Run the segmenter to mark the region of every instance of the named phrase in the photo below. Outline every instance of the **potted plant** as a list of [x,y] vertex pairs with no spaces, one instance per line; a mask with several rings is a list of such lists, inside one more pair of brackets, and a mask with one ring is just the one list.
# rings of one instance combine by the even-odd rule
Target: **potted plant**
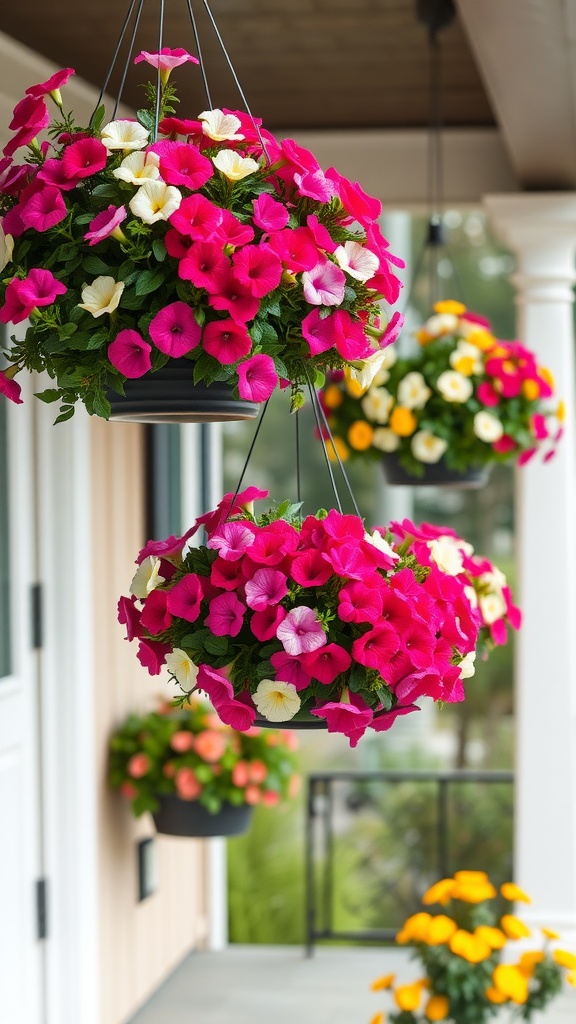
[[[406,520],[368,534],[361,517],[322,510],[301,520],[299,506],[286,502],[256,518],[251,502],[268,494],[253,487],[237,495],[227,494],[216,510],[200,517],[184,537],[149,542],[139,554],[129,596],[121,597],[117,613],[130,641],[137,638],[139,662],[155,675],[165,666],[186,696],[197,690],[205,691],[223,721],[242,731],[255,723],[326,728],[347,735],[354,747],[366,729],[388,730],[398,716],[418,710],[417,700],[425,695],[446,703],[464,699],[463,679],[473,675],[476,652],[507,641],[507,624],[517,629],[521,619],[503,575],[450,530],[425,524],[419,527]],[[206,529],[207,542],[195,547],[190,541],[201,525]]]
[[[359,362],[375,372],[384,347],[396,336],[402,318],[396,313],[384,330],[380,301],[395,302],[401,286],[394,269],[404,263],[391,253],[377,226],[382,204],[330,167],[324,174],[313,154],[289,140],[278,141],[245,112],[215,109],[202,112],[193,120],[175,115],[176,93],[169,79],[172,67],[197,60],[185,51],[164,49],[159,53],[141,53],[136,59],[159,69],[160,93],[149,83],[147,104],[134,119],[107,120],[102,106],[86,126],[78,126],[64,109],[60,89],[74,72],[69,68],[30,88],[15,108],[10,127],[13,132],[0,161],[0,322],[17,324],[29,318],[27,333],[7,350],[9,365],[0,375],[0,390],[13,401],[20,402],[19,370],[46,370],[55,384],[38,395],[44,402],[60,402],[58,421],[69,418],[80,400],[91,414],[144,421],[242,418],[254,414],[280,382],[292,384],[294,406],[303,403],[302,387],[314,384],[326,369]],[[54,102],[56,114],[51,120],[46,99]]]
[[331,375],[320,395],[340,458],[367,458],[381,461],[387,480],[394,484],[441,484],[481,486],[492,464],[516,461],[522,466],[540,449],[545,461],[551,458],[562,433],[563,402],[552,403],[554,383],[551,375],[519,341],[501,341],[492,335],[488,321],[468,311],[461,303],[450,301],[436,303],[434,315],[416,332],[418,351],[402,357],[392,347],[383,352],[381,366],[372,383],[354,368]]
[[[434,915],[425,910],[409,917],[395,938],[397,942],[412,948],[413,956],[422,966],[424,977],[409,984],[396,985],[394,973],[385,975],[371,984],[374,991],[390,989],[396,1009],[385,1018],[395,1024],[423,1024],[428,1021],[446,1021],[455,1024],[483,1024],[505,1007],[512,1009],[514,1018],[529,1021],[561,991],[563,979],[576,986],[576,955],[555,945],[558,934],[546,928],[542,929],[542,940],[535,949],[518,948],[517,941],[531,938],[531,931],[513,912],[513,902],[531,902],[530,897],[512,882],[500,886],[500,896],[486,874],[480,871],[457,871],[454,877],[437,882],[424,895],[422,901],[425,907],[436,903],[451,908],[450,917],[446,911]],[[385,1014],[377,1012],[370,1024],[383,1024]]]
[[171,835],[206,836],[238,834],[247,830],[255,804],[272,807],[297,792],[299,778],[295,769],[295,738],[291,733],[265,732],[255,728],[239,734],[223,724],[208,705],[194,699],[179,710],[169,705],[144,715],[131,714],[109,739],[109,784],[131,800],[134,814],[138,817],[147,811],[152,813],[158,832]]

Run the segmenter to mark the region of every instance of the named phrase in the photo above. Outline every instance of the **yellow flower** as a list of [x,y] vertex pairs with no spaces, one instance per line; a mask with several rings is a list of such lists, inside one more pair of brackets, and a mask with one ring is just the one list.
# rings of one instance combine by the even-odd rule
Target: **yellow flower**
[[408,985],[399,986],[394,992],[394,998],[396,1003],[400,1010],[409,1011],[414,1011],[419,1008],[421,1000],[421,995],[423,984],[421,980]]
[[453,300],[443,300],[435,303],[433,308],[436,313],[443,314],[451,314],[456,316],[460,316],[466,312],[466,306],[460,302]]
[[385,1018],[383,1012],[378,1012],[370,1019],[370,1024],[384,1024]]
[[455,872],[454,877],[455,881],[473,885],[485,883],[489,881],[488,876],[485,872],[481,871],[467,870],[462,870]]
[[523,890],[514,883],[509,882],[501,885],[500,890],[501,894],[507,901],[514,902],[521,902],[530,903],[532,902],[530,896]]
[[457,925],[452,919],[445,915],[439,915],[431,919],[427,940],[427,945],[440,945],[446,943],[457,930]]
[[555,962],[561,966],[566,968],[571,971],[576,970],[576,955],[568,951],[560,949],[553,950],[553,958]]
[[461,356],[452,363],[454,369],[461,374],[467,377],[471,376],[474,372],[476,360],[469,356]]
[[564,400],[560,400],[556,412],[556,417],[561,424],[565,421],[566,408]]
[[439,880],[439,881],[430,887],[424,894],[422,898],[422,904],[427,905],[437,903],[443,905],[447,904],[451,897],[455,885],[454,880],[450,878]]
[[337,457],[338,455],[342,462],[346,461],[349,455],[349,450],[344,441],[339,437],[334,437],[332,441],[327,441],[327,452],[329,460],[332,462],[338,461]]
[[522,382],[521,390],[524,397],[529,401],[534,401],[540,396],[540,388],[537,382],[532,379],[527,379]]
[[504,947],[506,943],[506,937],[500,929],[493,927],[483,925],[476,927],[474,934],[488,943],[492,949],[500,949]]
[[374,431],[369,424],[362,420],[356,420],[349,429],[347,436],[350,446],[356,450],[360,451],[364,451],[371,447]]
[[485,995],[487,999],[491,1002],[495,1004],[501,1004],[507,1001],[508,997],[497,989],[493,987],[489,987],[489,988],[485,990]]
[[502,916],[500,924],[507,937],[511,939],[519,939],[525,937],[529,937],[531,933],[530,929],[521,921],[515,916],[510,914]]
[[330,409],[334,409],[341,405],[343,401],[343,395],[339,387],[335,384],[331,384],[323,391],[323,402],[326,407]]
[[479,327],[471,331],[467,334],[467,341],[485,352],[493,348],[496,341],[495,337],[487,330]]
[[576,971],[574,971],[566,975],[566,979],[567,983],[576,988]]
[[522,954],[519,961],[518,966],[522,973],[529,978],[532,976],[535,966],[539,963],[543,962],[545,958],[544,952],[540,950],[533,951],[528,951]]
[[433,1021],[441,1021],[447,1018],[450,1008],[449,1000],[443,995],[434,994],[429,998],[424,1011],[428,1020]]
[[431,915],[425,912],[419,912],[406,920],[401,930],[396,937],[396,942],[404,942],[412,940],[418,942],[426,942],[428,937],[429,930],[432,919]]
[[493,899],[496,895],[496,891],[490,882],[487,880],[484,882],[469,882],[461,881],[457,882],[453,891],[453,898],[469,903],[480,903],[486,900]]
[[395,980],[396,975],[393,973],[389,973],[377,979],[371,983],[371,991],[377,991],[384,990],[390,988],[393,984]]
[[415,332],[415,335],[417,340],[421,346],[424,346],[434,339],[435,335],[434,335],[427,331],[423,327]]
[[399,436],[404,437],[410,436],[416,429],[417,425],[417,419],[410,410],[401,406],[396,406],[391,413],[389,421],[389,425],[393,432]]
[[496,989],[517,1004],[522,1004],[526,1002],[529,993],[528,980],[517,965],[499,964],[495,969],[493,973],[493,983]]
[[462,929],[458,929],[453,935],[449,941],[449,947],[454,954],[460,956],[468,962],[474,964],[486,959],[492,954],[492,948],[484,939]]
[[560,937],[559,933],[551,929],[543,927],[541,930],[544,936],[549,939],[554,940],[559,939]]
[[538,372],[540,377],[553,389],[555,388],[555,379],[553,375],[549,369],[545,367],[541,367]]

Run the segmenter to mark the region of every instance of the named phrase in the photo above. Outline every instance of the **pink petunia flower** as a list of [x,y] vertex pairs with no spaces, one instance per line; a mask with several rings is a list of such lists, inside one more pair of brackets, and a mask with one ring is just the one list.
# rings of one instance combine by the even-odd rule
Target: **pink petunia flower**
[[436,645],[436,637],[426,623],[414,620],[401,635],[401,646],[409,656],[413,665],[417,669],[423,669],[429,667]]
[[[111,204],[107,209],[96,216],[89,224],[89,230],[84,236],[85,240],[88,240],[90,245],[95,245],[116,233],[120,225],[126,218],[127,215],[125,206],[115,207]],[[120,233],[121,238],[123,238],[121,231]]]
[[254,533],[245,522],[225,522],[218,528],[218,532],[213,533],[208,539],[207,546],[218,551],[221,558],[234,561],[242,557],[245,552],[254,544]]
[[248,224],[244,224],[229,210],[223,208],[221,220],[214,234],[214,239],[220,241],[223,246],[231,246],[236,247],[246,245],[253,241],[254,237],[254,229]]
[[501,397],[491,383],[484,381],[477,387],[477,397],[482,404],[488,407],[495,407],[500,403]]
[[313,609],[306,606],[297,606],[289,612],[278,627],[276,635],[287,653],[293,655],[314,651],[326,644],[327,640],[326,634]]
[[51,271],[40,268],[33,268],[26,279],[14,279],[8,284],[5,294],[5,303],[0,312],[0,322],[6,323],[10,321],[17,323],[28,317],[33,309],[50,305],[54,302],[57,296],[64,294],[67,290],[65,286],[55,278]]
[[254,486],[250,486],[238,494],[229,491],[221,500],[215,510],[205,513],[196,520],[197,525],[203,525],[209,537],[230,517],[240,514],[248,508],[251,512],[254,501],[268,497],[269,492],[260,489]]
[[198,665],[198,673],[196,683],[198,689],[206,693],[217,712],[222,702],[228,702],[234,698],[234,694],[232,684],[221,671],[216,670],[205,664]]
[[[195,241],[210,242],[222,219],[222,211],[209,200],[200,194],[184,197],[179,207],[169,218],[170,224],[183,235],[191,237]],[[221,245],[218,252],[222,253]]]
[[228,278],[230,266],[228,259],[224,253],[221,245],[208,242],[198,242],[191,246],[185,259],[180,262],[178,270],[179,277],[184,280],[190,280],[198,288],[203,288],[210,294],[218,294]]
[[273,199],[268,193],[262,193],[253,202],[253,220],[257,227],[261,228],[265,232],[273,232],[282,230],[288,224],[289,218],[289,212],[284,205]]
[[197,147],[189,143],[166,141],[151,147],[160,154],[159,170],[161,178],[169,185],[183,186],[194,191],[201,188],[213,175],[214,171],[212,162],[200,152]]
[[195,622],[199,616],[203,597],[203,592],[201,582],[198,576],[193,573],[188,573],[168,592],[167,601],[167,608],[173,615],[191,622]]
[[80,178],[67,173],[63,167],[62,160],[55,158],[51,158],[44,161],[37,173],[37,180],[56,187],[63,191],[68,191],[76,187]]
[[382,611],[382,594],[380,590],[366,586],[363,581],[348,582],[338,593],[339,606],[338,615],[341,620],[347,622],[364,623],[368,622],[374,624],[380,619]]
[[299,173],[294,173],[294,182],[297,187],[297,191],[299,195],[308,197],[316,200],[322,203],[328,203],[335,194],[336,190],[334,183],[328,178],[324,174],[320,169],[313,172]]
[[286,161],[302,172],[311,173],[320,170],[320,166],[314,154],[306,148],[301,146],[291,139],[283,139],[280,144],[282,154]]
[[386,348],[395,342],[398,338],[405,324],[405,317],[399,311],[395,311],[390,319],[382,336],[381,336],[379,345],[380,349]]
[[304,667],[304,658],[308,656],[303,654],[302,659],[288,654],[284,650],[273,654],[270,659],[271,663],[275,670],[275,679],[290,683],[295,686],[298,691],[309,686],[311,675]]
[[13,115],[8,127],[10,131],[32,130],[36,134],[48,125],[50,120],[50,116],[46,105],[42,96],[38,96],[26,95],[16,106],[13,111]]
[[20,213],[21,220],[25,228],[31,228],[39,232],[44,232],[67,217],[67,209],[59,189],[51,185],[46,187],[32,195],[22,207]]
[[399,636],[393,628],[387,624],[377,625],[354,641],[352,648],[352,655],[353,659],[366,667],[375,669],[380,675],[384,675],[387,666],[392,656],[399,650],[400,644]]
[[252,579],[247,581],[245,586],[246,602],[249,607],[256,611],[265,610],[268,606],[278,604],[288,593],[285,574],[276,570],[265,568],[258,569]]
[[501,454],[506,454],[514,450],[517,446],[516,441],[509,435],[503,434],[501,438],[494,442],[492,446],[495,451]]
[[163,47],[160,51],[152,52],[142,50],[134,60],[134,65],[144,61],[151,66],[161,71],[171,71],[176,67],[188,62],[199,64],[198,59],[181,48],[171,49],[167,47]]
[[208,302],[216,310],[228,312],[235,323],[243,325],[249,320],[253,319],[257,313],[260,305],[259,299],[253,295],[251,289],[238,280],[234,272],[230,272],[217,294],[210,295]]
[[260,353],[240,363],[237,369],[238,379],[238,390],[241,398],[248,401],[260,403],[265,402],[270,396],[279,382],[272,357]]
[[333,642],[315,651],[302,655],[302,665],[311,677],[326,685],[331,685],[339,674],[348,670],[351,664],[350,654],[341,646]]
[[310,214],[307,218],[306,223],[318,247],[329,253],[333,253],[336,249],[337,245],[333,240],[327,228],[321,223],[316,215]]
[[304,319],[302,323],[302,335],[308,343],[311,355],[316,355],[335,347],[343,358],[347,360],[361,359],[369,357],[373,352],[360,324],[354,321],[346,310],[337,310],[326,317],[322,318],[318,309],[313,309]]
[[262,298],[278,287],[282,274],[282,264],[277,254],[266,244],[246,246],[236,251],[233,256],[234,278],[250,290],[250,294],[258,298]]
[[328,732],[341,732],[349,738],[351,747],[355,747],[367,728],[373,720],[373,712],[368,707],[362,709],[351,703],[331,701],[321,705],[320,707],[311,709],[313,715],[326,720]]
[[286,556],[291,554],[297,549],[299,536],[297,531],[288,523],[281,519],[258,529],[253,545],[248,553],[250,560],[253,564],[278,567],[284,560]]
[[206,352],[214,357],[221,363],[226,365],[234,363],[248,355],[252,347],[252,340],[244,324],[238,324],[232,319],[211,321],[206,325],[203,334],[203,345]]
[[237,590],[243,587],[245,582],[245,578],[242,572],[242,564],[240,560],[228,560],[224,559],[219,556],[212,564],[210,574],[210,581],[212,585],[220,589],[229,590]]
[[137,653],[137,657],[143,667],[147,668],[150,675],[158,675],[164,665],[167,654],[172,653],[172,645],[155,641],[141,639],[139,643],[139,648]]
[[326,172],[326,177],[334,182],[338,195],[347,213],[365,228],[380,217],[382,210],[382,204],[378,199],[368,196],[358,183],[353,183],[343,176],[334,168],[329,168]]
[[324,259],[319,262],[309,271],[305,271],[301,277],[305,300],[312,305],[338,305],[344,300],[345,284],[345,274],[341,269],[329,260]]
[[176,259],[181,260],[187,257],[191,246],[193,245],[193,240],[188,236],[183,235],[174,228],[170,228],[164,237],[164,244],[168,253]]
[[67,68],[56,72],[46,81],[37,85],[32,86],[26,89],[26,95],[37,98],[54,93],[67,83],[68,79],[76,72],[71,68]]
[[[242,701],[238,700],[221,701],[217,709],[218,714],[223,723],[228,725],[237,731],[246,732],[252,727],[256,718],[256,713],[255,709]],[[249,787],[245,791],[245,796],[248,791]]]
[[281,260],[288,270],[295,272],[310,270],[318,263],[320,254],[312,233],[308,228],[301,227],[294,229],[286,228],[270,235],[268,243]]
[[4,371],[0,371],[0,393],[16,404],[23,404],[23,401],[20,396],[21,394],[21,386],[13,378],[9,378]]
[[382,731],[386,731],[390,729],[398,717],[420,710],[418,706],[414,704],[408,705],[397,705],[393,708],[387,711],[378,713],[368,726],[378,732]]
[[62,157],[62,165],[64,173],[75,179],[88,177],[104,169],[107,161],[108,151],[100,140],[93,138],[84,138],[67,146]]
[[270,606],[263,610],[255,612],[250,619],[250,629],[254,636],[261,642],[266,642],[276,637],[278,628],[286,616],[286,610],[280,605]]
[[108,347],[108,357],[112,365],[121,373],[128,378],[134,379],[142,377],[146,373],[151,370],[151,345],[146,342],[137,331],[130,329],[125,329],[118,334],[113,342]]
[[161,309],[153,318],[148,328],[150,336],[156,347],[162,352],[174,358],[182,357],[197,347],[200,343],[202,331],[196,320],[192,308],[186,303],[182,301],[175,301]]
[[314,549],[309,549],[297,555],[292,564],[290,570],[290,575],[296,582],[305,587],[321,586],[325,584],[333,574],[332,568],[323,556],[321,551]]
[[140,620],[143,627],[152,635],[157,635],[170,628],[172,621],[172,615],[167,606],[167,601],[168,595],[166,591],[155,589],[147,596],[141,615]]
[[126,639],[131,642],[136,637],[141,637],[143,632],[140,622],[140,612],[136,607],[136,599],[134,595],[130,597],[121,597],[118,602],[117,611],[117,618],[119,623],[126,626]]

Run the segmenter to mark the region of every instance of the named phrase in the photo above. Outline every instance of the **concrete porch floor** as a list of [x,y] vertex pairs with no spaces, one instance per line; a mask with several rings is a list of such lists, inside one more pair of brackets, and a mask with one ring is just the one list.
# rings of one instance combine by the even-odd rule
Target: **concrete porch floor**
[[[414,980],[414,969],[405,951],[385,948],[318,947],[312,959],[306,959],[300,947],[232,946],[221,952],[193,952],[128,1024],[270,1024],[271,1020],[276,1024],[367,1024],[377,1011],[391,1006],[385,993],[372,993],[369,988],[371,980],[389,971],[395,971],[402,981]],[[571,989],[553,1002],[546,1013],[533,1018],[534,1024],[576,1024],[576,989]],[[503,1024],[511,1018],[504,1014],[497,1019]]]

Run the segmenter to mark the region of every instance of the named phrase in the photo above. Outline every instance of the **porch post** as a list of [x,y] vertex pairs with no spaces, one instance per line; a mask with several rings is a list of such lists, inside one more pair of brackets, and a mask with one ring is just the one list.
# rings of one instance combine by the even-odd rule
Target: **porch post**
[[523,626],[517,641],[515,871],[517,882],[533,896],[533,904],[521,913],[535,928],[544,925],[560,931],[564,939],[576,939],[576,407],[573,314],[576,238],[576,193],[541,193],[487,196],[485,204],[495,230],[517,256],[517,271],[512,279],[517,290],[518,336],[554,374],[558,395],[566,402],[566,431],[555,458],[545,466],[536,458],[517,473],[517,549],[519,568],[519,596],[524,615]]

